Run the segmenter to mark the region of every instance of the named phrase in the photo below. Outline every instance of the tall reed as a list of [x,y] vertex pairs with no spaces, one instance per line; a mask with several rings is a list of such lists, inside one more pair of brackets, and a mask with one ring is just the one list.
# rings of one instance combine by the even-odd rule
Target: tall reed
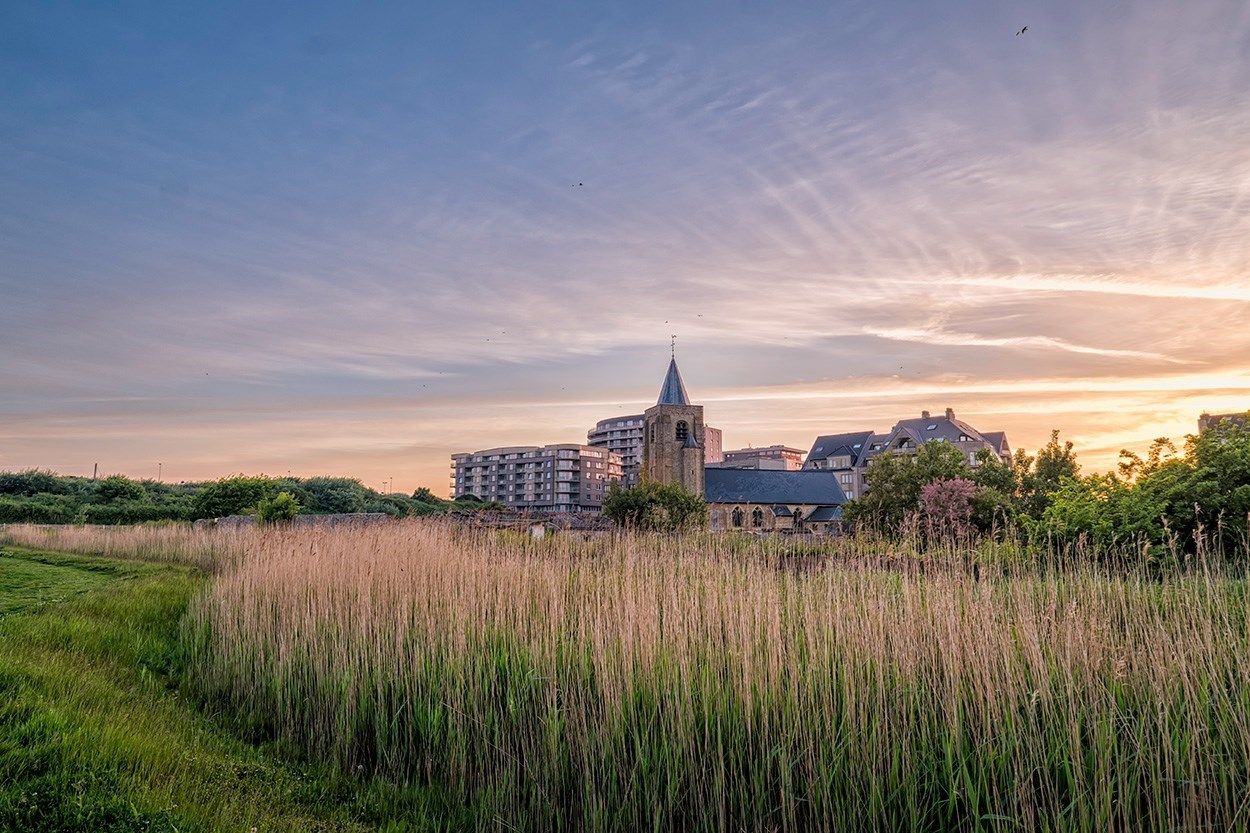
[[1205,569],[1160,578],[1090,566],[968,569],[968,552],[903,559],[848,540],[834,558],[793,558],[791,543],[705,535],[528,538],[409,522],[384,528],[252,532],[248,552],[228,564],[189,612],[186,631],[190,670],[200,695],[272,734],[353,770],[445,784],[483,811],[483,826],[536,830],[857,830],[861,829],[1114,830],[1227,829],[1250,824],[1250,663],[1244,578]]

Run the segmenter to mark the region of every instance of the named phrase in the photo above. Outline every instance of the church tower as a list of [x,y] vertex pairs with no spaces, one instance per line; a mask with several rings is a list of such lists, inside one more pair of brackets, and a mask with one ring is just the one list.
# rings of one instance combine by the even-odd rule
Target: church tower
[[641,476],[643,480],[661,483],[676,483],[696,495],[704,495],[705,437],[703,406],[691,404],[673,355],[656,404],[645,412]]

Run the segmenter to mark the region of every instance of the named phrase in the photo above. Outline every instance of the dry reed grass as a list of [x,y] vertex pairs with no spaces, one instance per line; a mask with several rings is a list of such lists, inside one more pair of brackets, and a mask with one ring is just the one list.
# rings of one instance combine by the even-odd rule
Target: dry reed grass
[[[835,830],[862,829],[1129,830],[1228,829],[1247,826],[1250,746],[1249,640],[1244,580],[1203,570],[1158,579],[1085,567],[973,575],[961,560],[928,560],[925,571],[884,569],[878,552],[841,542],[835,566],[788,569],[785,544],[711,536],[530,539],[409,522],[375,529],[253,532],[224,544],[229,564],[191,609],[186,630],[191,670],[201,695],[273,734],[353,769],[448,785],[484,812],[490,826],[543,830]],[[195,552],[198,542],[179,538],[181,552]]]
[[1162,578],[1094,565],[1088,552],[1072,563],[1022,567],[1010,548],[916,553],[913,545],[849,539],[820,545],[795,558],[795,543],[721,536],[557,538],[544,541],[416,522],[364,529],[195,531],[188,527],[7,527],[0,541],[89,553],[195,563],[218,574],[185,623],[190,679],[200,694],[271,736],[284,738],[350,769],[448,785],[483,812],[484,825],[529,829],[845,830],[850,829],[1136,830],[1231,829],[1250,827],[1250,639],[1244,576],[1202,568],[1179,569]]

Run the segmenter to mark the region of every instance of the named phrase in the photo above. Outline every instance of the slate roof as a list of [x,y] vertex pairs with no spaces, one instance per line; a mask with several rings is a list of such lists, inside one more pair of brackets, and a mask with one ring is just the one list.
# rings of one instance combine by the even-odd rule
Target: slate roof
[[819,506],[804,520],[818,522],[826,522],[838,520],[842,519],[842,508],[839,506]]
[[996,431],[992,432],[982,432],[982,436],[995,450],[1000,456],[1008,453],[1005,432],[1001,431]]
[[705,473],[705,497],[709,503],[745,503],[822,505],[839,506],[846,502],[846,498],[834,475],[821,471],[796,471],[706,468]]
[[827,457],[842,454],[851,457],[851,465],[855,465],[868,439],[872,435],[873,431],[858,431],[817,437],[805,460],[805,466]]
[[681,377],[674,356],[671,360],[656,405],[690,405],[690,400]]

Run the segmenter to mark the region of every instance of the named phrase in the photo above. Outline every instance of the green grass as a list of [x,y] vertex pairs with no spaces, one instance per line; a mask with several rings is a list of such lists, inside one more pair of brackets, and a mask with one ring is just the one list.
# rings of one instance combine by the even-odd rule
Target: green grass
[[190,599],[204,578],[191,569],[7,548],[0,556],[0,831],[298,831],[431,830],[459,828],[465,822],[433,794],[339,775],[325,766],[298,761],[276,746],[244,742],[180,693],[179,623]]
[[11,614],[36,609],[65,600],[108,581],[110,573],[100,570],[88,570],[58,562],[54,559],[42,561],[0,556],[0,617]]

